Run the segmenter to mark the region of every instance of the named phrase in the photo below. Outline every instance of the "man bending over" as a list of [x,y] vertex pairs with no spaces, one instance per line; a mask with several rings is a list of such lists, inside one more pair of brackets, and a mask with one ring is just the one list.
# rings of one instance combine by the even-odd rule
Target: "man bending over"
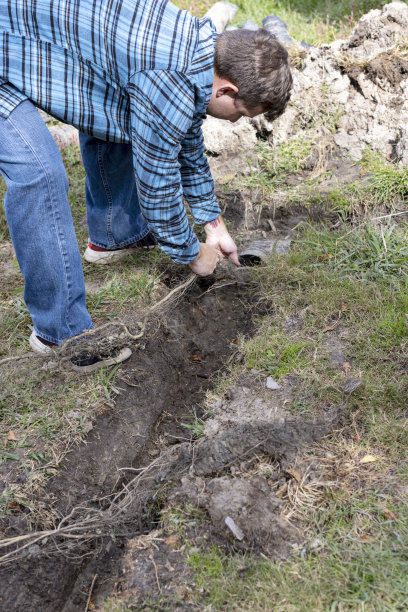
[[[85,289],[81,260],[67,197],[68,183],[59,151],[34,105],[79,129],[81,151],[86,172],[86,202],[90,243],[85,252],[86,260],[102,264],[129,253],[129,248],[150,247],[156,243],[175,262],[187,265],[201,277],[212,273],[221,258],[228,258],[238,266],[237,249],[222,220],[204,148],[201,124],[207,114],[234,122],[242,116],[252,117],[265,112],[273,119],[282,113],[289,98],[292,81],[286,51],[268,31],[235,30],[218,35],[209,19],[198,19],[164,0],[2,0],[0,7],[0,169],[7,183],[5,209],[13,243],[25,283],[24,297],[34,325],[29,344],[37,352],[46,353],[51,347],[94,327],[85,305]],[[204,226],[206,243],[200,243],[188,221],[182,197],[187,201],[195,224]],[[93,357],[96,366],[105,364],[104,358]]]

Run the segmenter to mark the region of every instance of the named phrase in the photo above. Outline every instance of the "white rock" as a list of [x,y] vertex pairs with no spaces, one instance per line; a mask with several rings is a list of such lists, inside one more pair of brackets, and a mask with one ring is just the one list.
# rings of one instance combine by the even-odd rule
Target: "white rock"
[[235,123],[232,123],[208,116],[203,125],[203,131],[205,148],[212,153],[219,154],[226,152],[238,152],[245,150],[253,149],[257,142],[256,133],[251,124],[249,119],[244,117]]
[[266,378],[266,388],[274,390],[277,390],[281,388],[279,384],[270,376]]

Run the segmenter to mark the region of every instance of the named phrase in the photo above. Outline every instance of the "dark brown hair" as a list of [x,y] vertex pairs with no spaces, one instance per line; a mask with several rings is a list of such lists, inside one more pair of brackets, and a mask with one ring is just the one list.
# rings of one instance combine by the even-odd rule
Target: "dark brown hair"
[[288,61],[288,54],[285,48],[280,44],[275,36],[264,29],[252,30],[241,29],[223,32],[217,39],[215,48],[214,67],[216,73],[219,77],[227,79],[238,88],[237,100],[241,101],[248,110],[261,105],[271,121],[282,114],[290,97],[290,92],[292,85],[292,78]]

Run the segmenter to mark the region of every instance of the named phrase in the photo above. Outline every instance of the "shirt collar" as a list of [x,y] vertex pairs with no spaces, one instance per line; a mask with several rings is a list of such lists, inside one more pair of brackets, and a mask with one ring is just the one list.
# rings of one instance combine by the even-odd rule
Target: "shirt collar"
[[199,27],[197,45],[194,54],[193,69],[196,88],[196,113],[205,116],[212,92],[214,72],[214,60],[215,44],[218,34],[212,22],[209,18],[203,18],[199,20]]

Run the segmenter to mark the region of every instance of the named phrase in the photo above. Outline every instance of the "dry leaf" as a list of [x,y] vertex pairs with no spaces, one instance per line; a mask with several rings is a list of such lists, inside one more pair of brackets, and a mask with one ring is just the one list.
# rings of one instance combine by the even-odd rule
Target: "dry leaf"
[[300,484],[301,476],[300,472],[298,470],[294,469],[287,469],[286,472],[288,474],[293,478],[295,479],[298,484]]
[[174,549],[179,548],[180,544],[178,537],[175,535],[170,535],[164,540],[165,544]]
[[8,433],[6,440],[7,441],[18,441],[17,436],[16,438],[15,434],[13,430],[10,430]]
[[190,361],[195,362],[201,362],[202,360],[202,358],[198,355],[190,355],[189,358]]
[[372,455],[367,454],[360,460],[360,464],[365,464],[374,462],[378,460],[379,458]]
[[284,483],[277,491],[275,494],[276,497],[280,499],[281,499],[286,492],[288,487],[287,483]]

